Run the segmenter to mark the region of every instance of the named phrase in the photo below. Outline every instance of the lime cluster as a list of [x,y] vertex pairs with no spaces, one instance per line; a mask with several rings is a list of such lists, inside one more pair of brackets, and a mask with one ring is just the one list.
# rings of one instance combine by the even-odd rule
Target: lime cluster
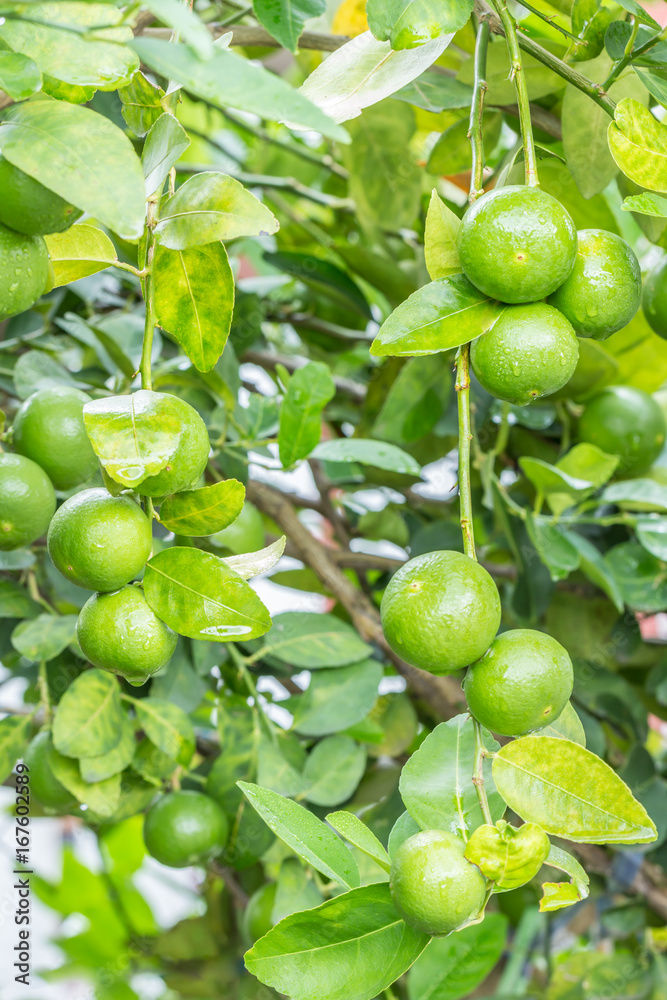
[[491,328],[471,344],[471,361],[473,370],[483,388],[496,397],[521,407],[561,389],[574,374],[579,352],[577,336],[603,340],[627,324],[639,309],[641,294],[641,272],[636,256],[626,242],[614,234],[599,230],[576,230],[571,217],[555,198],[537,188],[510,185],[487,192],[470,207],[462,223],[457,245],[463,271],[473,285],[490,298],[507,305]]

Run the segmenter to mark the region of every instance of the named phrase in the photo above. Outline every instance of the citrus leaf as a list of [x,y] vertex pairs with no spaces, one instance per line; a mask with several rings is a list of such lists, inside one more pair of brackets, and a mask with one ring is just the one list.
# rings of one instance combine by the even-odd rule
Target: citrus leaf
[[605,559],[593,543],[588,539],[574,531],[567,531],[566,536],[578,550],[580,555],[580,568],[590,581],[600,588],[609,598],[620,613],[624,610],[624,598],[618,583]]
[[139,485],[146,477],[155,475],[164,469],[178,448],[181,431],[181,415],[170,395],[146,390],[139,390],[131,394],[101,398],[85,404],[83,411],[86,432],[103,469],[115,482],[130,488]]
[[103,781],[121,772],[130,765],[135,754],[136,746],[134,727],[126,713],[122,714],[121,735],[118,744],[108,753],[97,756],[83,757],[79,758],[79,766],[82,779],[86,782],[93,783]]
[[260,939],[245,956],[246,968],[262,982],[297,1000],[372,1000],[406,971],[414,962],[430,940],[428,936],[410,927],[398,915],[391,902],[389,885],[383,883],[360,887],[326,902],[316,908],[287,917]]
[[650,479],[640,478],[611,484],[605,489],[600,498],[601,502],[624,504],[629,509],[646,510],[650,507],[658,510],[667,511],[667,486]]
[[293,52],[297,51],[298,40],[307,19],[320,16],[326,8],[325,0],[255,0],[253,7],[255,15],[262,25],[286,48]]
[[41,606],[31,598],[25,589],[12,581],[8,580],[0,580],[0,618],[33,618],[41,612]]
[[576,859],[560,848],[551,845],[549,853],[544,863],[548,866],[564,871],[573,878],[571,883],[559,883],[545,882],[542,887],[543,895],[539,906],[540,912],[552,911],[572,904],[588,897],[589,893],[589,878],[586,872]]
[[116,774],[102,781],[91,783],[85,781],[81,775],[78,761],[58,752],[52,745],[48,751],[47,762],[55,777],[81,804],[85,805],[101,818],[111,817],[116,811],[120,803],[121,783],[120,774]]
[[348,735],[338,734],[329,736],[318,742],[308,756],[303,771],[306,787],[304,792],[297,798],[303,798],[317,806],[331,807],[341,804],[350,798],[356,790],[364,774],[367,759],[366,750]]
[[145,190],[147,198],[161,189],[169,172],[190,144],[189,137],[174,115],[165,112],[159,116],[150,128],[146,137],[142,153],[142,167],[145,179]]
[[578,715],[571,702],[568,702],[558,718],[534,734],[538,737],[549,736],[554,738],[565,739],[578,744],[583,747],[587,746],[584,728]]
[[447,277],[440,277],[419,289],[393,311],[381,327],[370,349],[374,356],[417,356],[452,349],[478,337],[489,329],[502,312],[504,307],[477,290],[463,274],[454,274]]
[[328,814],[325,818],[327,822],[342,836],[375,861],[388,873],[391,865],[389,856],[381,843],[368,827],[353,813],[345,811],[339,811]]
[[262,635],[270,629],[271,621],[268,611],[255,593],[242,577],[214,555],[192,547],[172,547],[159,552],[150,559],[145,568],[144,587],[146,599],[158,616],[181,635],[212,641],[248,640]]
[[2,50],[0,54],[0,89],[15,101],[22,101],[41,89],[42,83],[42,75],[36,63],[29,57],[20,53]]
[[192,362],[201,371],[206,372],[213,368],[223,351],[229,334],[234,304],[234,280],[225,248],[221,241],[182,250],[174,250],[156,245],[153,263],[153,274],[156,314],[159,325],[181,345]]
[[513,889],[525,884],[536,876],[549,853],[550,845],[549,839],[538,824],[527,823],[516,829],[503,821],[496,826],[489,824],[483,824],[475,829],[466,845],[464,857],[469,861],[478,866],[485,877],[495,883],[498,888],[505,890]]
[[462,272],[457,247],[457,239],[462,221],[445,205],[434,188],[432,192],[425,224],[425,260],[427,269],[432,281]]
[[358,284],[345,272],[327,260],[322,260],[314,255],[291,251],[281,251],[273,253],[265,253],[264,258],[270,265],[298,279],[316,291],[325,295],[346,308],[351,309],[368,319],[373,319],[370,307]]
[[75,224],[64,232],[45,236],[54,274],[53,287],[59,287],[100,271],[117,262],[115,249],[109,237],[99,228],[85,224]]
[[540,493],[544,494],[555,493],[565,493],[575,497],[580,496],[593,489],[594,485],[591,480],[572,476],[558,468],[540,459],[524,456],[519,459],[519,464],[524,474]]
[[183,4],[178,0],[142,0],[142,6],[153,13],[163,23],[173,28],[201,59],[205,60],[210,59],[214,52],[213,41],[208,29],[198,16],[188,6]]
[[12,631],[11,642],[15,649],[24,656],[35,662],[48,661],[59,655],[74,639],[77,619],[77,615],[66,615],[60,616],[48,614],[41,614],[35,618],[21,623]]
[[280,460],[285,468],[292,466],[295,462],[308,456],[319,442],[321,431],[322,410],[335,394],[335,385],[327,364],[310,362],[302,368],[298,369],[291,375],[286,394],[283,400],[280,412],[280,426],[278,438]]
[[352,438],[337,438],[322,443],[316,447],[312,453],[313,457],[323,461],[356,463],[408,475],[419,476],[421,468],[417,461],[409,454],[393,444],[372,439]]
[[78,676],[66,690],[58,705],[52,731],[53,742],[56,750],[69,757],[84,757],[98,756],[113,750],[120,740],[123,717],[119,686],[116,677],[99,669],[91,669]]
[[235,520],[242,510],[245,496],[245,487],[234,478],[193,490],[184,491],[165,498],[160,507],[160,522],[171,531],[181,535],[196,537],[210,535],[225,528]]
[[12,106],[5,111],[5,119],[0,128],[0,142],[3,156],[14,165],[69,202],[94,217],[125,239],[136,239],[143,233],[145,217],[144,180],[139,160],[130,141],[123,131],[105,117],[87,108],[75,106],[67,102],[41,98]]
[[627,786],[609,766],[588,750],[567,740],[529,736],[510,742],[496,754],[493,761],[493,776],[498,790],[510,808],[526,821],[539,824],[547,833],[584,843],[646,843],[656,839],[656,828],[643,806],[635,799]]
[[667,582],[664,577],[664,568],[659,560],[637,542],[624,542],[609,549],[604,556],[604,564],[614,580],[624,603],[634,610],[649,613],[658,612],[667,609]]
[[504,951],[507,934],[507,920],[502,914],[493,913],[485,915],[484,922],[467,927],[445,938],[434,938],[410,971],[407,982],[409,1000],[459,1000],[470,995],[484,980],[495,966]]
[[353,855],[331,829],[303,806],[273,791],[254,784],[239,781],[238,785],[250,803],[275,834],[304,860],[318,871],[348,888],[359,885],[359,871]]
[[235,178],[219,172],[203,172],[189,178],[161,208],[159,221],[154,230],[156,241],[163,246],[177,250],[181,250],[222,240],[229,240],[244,236],[270,235],[277,231],[279,224],[273,213],[252,194]]
[[316,670],[321,668],[342,666],[368,659],[372,648],[362,641],[355,629],[334,615],[309,612],[285,612],[275,616],[271,629],[266,638],[264,646],[251,656],[251,662],[269,655],[277,658],[298,668]]
[[624,9],[633,15],[639,21],[657,30],[661,30],[661,25],[635,0],[617,0],[618,4]]
[[448,32],[455,32],[464,27],[470,17],[473,5],[472,0],[369,0],[367,7],[367,15],[369,27],[376,39],[390,41],[392,50],[413,49]]
[[363,720],[372,709],[378,696],[378,687],[383,674],[382,666],[378,661],[369,659],[363,662],[317,672],[312,676],[307,690],[299,697],[293,710],[293,729],[303,736],[320,736],[347,729]]
[[257,551],[222,557],[222,561],[245,580],[251,579],[255,576],[266,573],[278,563],[284,552],[287,539],[284,535],[268,546]]
[[644,192],[637,195],[633,195],[626,198],[621,206],[623,210],[637,213],[659,218],[663,218],[667,217],[667,199],[650,192]]
[[667,561],[667,518],[661,517],[647,517],[638,519],[634,525],[637,539],[646,550],[661,561]]
[[658,121],[644,105],[633,99],[627,98],[618,103],[614,111],[615,121],[608,126],[609,147],[617,165],[623,173],[638,185],[652,191],[667,193],[667,127]]
[[31,724],[31,718],[27,716],[8,716],[0,720],[0,781],[4,782],[12,772],[18,760],[21,756],[28,742]]
[[[467,714],[462,714],[437,726],[427,737],[416,752],[409,758],[402,771],[399,787],[405,807],[422,829],[440,829],[463,833],[480,825],[483,819],[476,790],[472,780],[475,754],[474,730],[472,721]],[[502,817],[506,807],[493,784],[490,759],[486,758],[484,764],[484,775],[491,812],[494,821]],[[500,746],[487,731],[483,735],[485,747],[491,752]]]
[[185,766],[189,764],[195,749],[195,736],[192,723],[188,715],[177,705],[169,701],[151,697],[135,700],[134,704],[139,724],[153,744],[174,760]]

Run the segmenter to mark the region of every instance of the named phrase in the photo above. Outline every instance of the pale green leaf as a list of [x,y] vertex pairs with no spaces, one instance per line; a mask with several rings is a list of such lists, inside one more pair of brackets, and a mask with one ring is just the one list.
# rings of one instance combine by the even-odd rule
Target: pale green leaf
[[116,251],[110,238],[99,228],[84,223],[73,225],[64,232],[46,236],[45,238],[54,273],[53,286],[58,287],[103,270],[117,261]]
[[185,131],[174,115],[167,113],[162,113],[148,131],[142,153],[142,167],[145,179],[146,197],[161,189],[169,172],[190,144],[190,140]]
[[539,737],[546,736],[569,740],[583,747],[587,746],[584,728],[578,715],[571,702],[569,700],[558,718],[536,732],[534,735]]
[[378,696],[378,687],[383,674],[382,665],[378,661],[369,659],[363,662],[316,672],[311,678],[308,688],[298,699],[293,710],[293,729],[303,736],[321,736],[347,729],[362,721],[372,709]]
[[624,174],[637,184],[651,191],[667,193],[667,127],[657,120],[650,111],[636,100],[624,99],[615,107],[615,121],[608,125],[608,138],[610,150],[615,161]]
[[576,859],[560,848],[551,845],[549,854],[544,863],[548,866],[561,870],[572,877],[572,883],[542,883],[543,895],[539,905],[540,912],[552,911],[572,904],[588,897],[589,893],[589,878],[586,872]]
[[197,55],[203,60],[210,59],[214,52],[214,48],[212,38],[208,28],[191,8],[178,0],[142,0],[142,6],[149,10],[162,22],[173,28],[184,41],[188,43]]
[[387,872],[390,870],[390,858],[381,843],[368,827],[353,813],[345,811],[337,811],[326,816],[326,821],[343,837],[370,857]]
[[24,100],[42,88],[42,75],[36,63],[29,57],[20,53],[3,50],[0,53],[0,87],[8,96],[17,101]]
[[80,757],[79,762],[81,777],[85,782],[92,783],[103,781],[121,772],[131,764],[136,748],[134,727],[127,715],[123,713],[122,718],[120,739],[116,746],[109,752],[98,756]]
[[321,433],[322,411],[335,394],[335,385],[328,366],[319,362],[310,362],[302,368],[296,370],[290,378],[286,393],[280,409],[280,425],[278,438],[280,459],[284,467],[288,468],[301,459],[306,458],[319,442]]
[[178,706],[172,702],[151,697],[134,700],[134,705],[140,727],[152,742],[169,757],[186,766],[190,763],[195,747],[195,736],[192,723],[188,715]]
[[335,438],[318,445],[312,453],[313,457],[323,461],[356,463],[395,472],[419,477],[420,467],[417,461],[409,454],[396,446],[386,442],[360,438]]
[[56,750],[69,757],[90,757],[108,753],[118,744],[121,736],[123,716],[119,685],[116,677],[99,669],[90,669],[78,676],[67,689],[58,704],[52,731],[53,742]]
[[48,614],[41,614],[36,618],[23,622],[16,626],[11,636],[11,642],[15,649],[24,656],[33,661],[48,661],[59,655],[74,639],[77,619],[77,615],[66,615],[60,616]]
[[174,534],[197,537],[210,535],[225,528],[235,520],[242,510],[245,496],[245,487],[235,479],[229,479],[222,482],[211,484],[194,490],[184,491],[165,498],[160,507],[160,522]]
[[309,19],[321,15],[325,9],[325,0],[255,0],[253,7],[255,15],[260,22],[280,44],[294,53],[297,49],[297,44],[305,23]]
[[261,550],[228,556],[222,558],[223,562],[245,580],[251,579],[255,576],[266,573],[278,563],[284,552],[287,540],[285,534]]
[[445,205],[434,188],[432,192],[425,224],[425,256],[426,266],[432,281],[457,273],[462,271],[458,253],[457,240],[462,221]]
[[472,11],[472,0],[408,0],[369,0],[367,7],[368,24],[374,36],[379,40],[390,41],[392,49],[397,50],[417,48],[428,41],[439,37],[449,32],[455,32],[463,28],[469,19]]
[[328,736],[318,742],[308,756],[303,772],[307,787],[300,797],[318,806],[333,807],[347,801],[356,790],[364,774],[366,765],[366,750],[349,736],[339,734]]
[[31,724],[31,719],[27,716],[7,716],[0,720],[0,781],[4,782],[12,772],[17,762],[22,755],[28,743]]
[[283,613],[276,615],[263,647],[252,656],[252,661],[271,655],[297,668],[313,670],[330,667],[338,667],[368,659],[372,649],[359,636],[355,628],[333,615],[299,611]]
[[434,938],[410,971],[407,982],[409,1000],[459,1000],[472,994],[494,968],[504,951],[507,933],[507,920],[502,914],[492,913],[486,915],[483,922],[466,927],[446,938]]
[[108,818],[115,813],[120,803],[121,785],[121,777],[118,773],[102,781],[91,783],[84,780],[81,775],[78,761],[60,753],[53,746],[48,749],[48,764],[57,780],[75,797],[78,802],[86,806],[101,818]]

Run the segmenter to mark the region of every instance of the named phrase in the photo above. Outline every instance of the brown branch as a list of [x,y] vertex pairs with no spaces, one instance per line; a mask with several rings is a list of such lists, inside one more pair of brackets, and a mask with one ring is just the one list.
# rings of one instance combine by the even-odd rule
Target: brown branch
[[214,861],[209,864],[209,870],[211,874],[221,879],[228,890],[235,904],[238,909],[244,909],[247,905],[249,898],[245,891],[237,882],[229,869],[221,865],[218,862]]
[[[660,916],[663,921],[667,921],[667,877],[661,867],[645,860],[642,864],[630,885],[623,888],[625,891],[642,896],[654,912]],[[608,877],[612,874],[613,858],[599,845],[574,843],[569,842],[567,847],[578,856],[588,871]]]

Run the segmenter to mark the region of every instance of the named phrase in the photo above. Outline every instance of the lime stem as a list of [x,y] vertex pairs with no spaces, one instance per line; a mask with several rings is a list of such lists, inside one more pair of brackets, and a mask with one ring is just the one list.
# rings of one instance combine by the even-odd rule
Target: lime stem
[[483,772],[484,759],[486,754],[482,736],[482,731],[480,723],[473,716],[472,720],[474,729],[475,747],[475,753],[473,775],[473,783],[476,789],[479,802],[485,823],[493,826],[493,821],[486,791]]
[[47,663],[43,659],[39,664],[39,684],[40,698],[44,713],[44,720],[46,724],[50,724],[52,714],[52,710],[49,692],[47,669]]
[[145,319],[144,334],[140,367],[142,389],[152,390],[151,362],[154,331],[157,321],[155,311],[153,276],[154,242],[153,229],[157,220],[156,205],[154,201],[149,201],[147,214],[146,237],[147,242],[146,251],[145,276],[143,280],[143,287],[145,303]]
[[469,372],[470,344],[460,346],[457,358],[457,375],[455,387],[458,397],[458,428],[459,432],[458,455],[458,464],[460,519],[465,554],[471,558],[476,559],[470,473],[470,444],[472,436],[470,418],[470,376]]
[[633,57],[633,49],[639,31],[640,23],[637,17],[634,17],[632,30],[627,43],[622,57],[614,63],[608,76],[602,87],[606,90],[616,81]]
[[525,171],[525,179],[526,185],[533,187],[539,186],[536,151],[533,134],[527,85],[516,29],[516,23],[509,11],[506,4],[506,0],[491,0],[501,20],[505,35],[511,66],[511,76],[515,85],[524,153]]
[[484,96],[487,89],[486,74],[487,55],[490,32],[490,25],[488,19],[484,19],[480,23],[476,41],[474,59],[474,88],[470,114],[470,125],[468,135],[471,141],[472,153],[472,163],[469,200],[472,204],[483,192],[483,178],[485,162],[482,129]]

